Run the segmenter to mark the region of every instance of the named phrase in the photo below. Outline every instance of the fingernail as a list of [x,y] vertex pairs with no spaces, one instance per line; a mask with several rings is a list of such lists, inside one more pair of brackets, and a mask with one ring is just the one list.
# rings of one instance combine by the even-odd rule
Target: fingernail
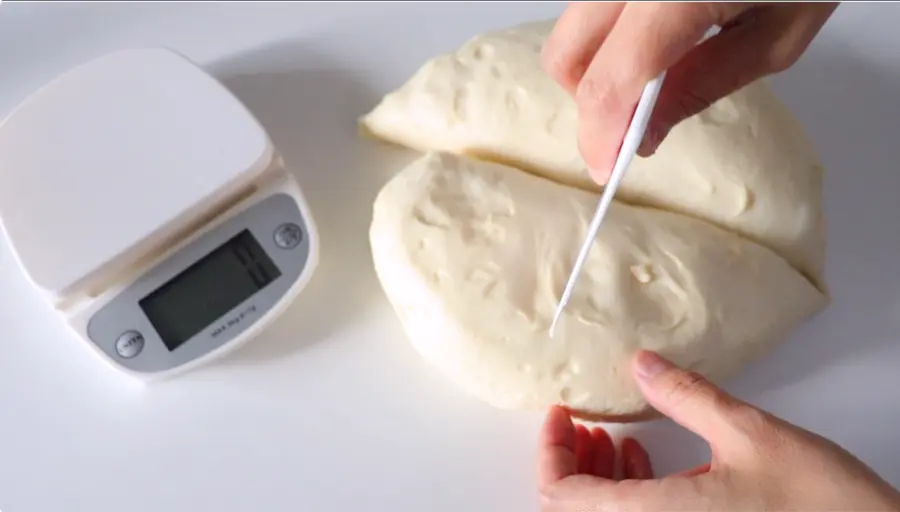
[[656,131],[652,130],[648,130],[645,134],[637,150],[637,154],[644,157],[648,157],[653,154],[658,146],[659,138]]
[[638,154],[644,157],[652,156],[657,150],[659,146],[668,134],[668,129],[661,127],[653,127],[648,129],[644,136],[638,149]]
[[636,368],[638,376],[644,379],[649,379],[666,370],[672,367],[672,364],[654,352],[645,350],[638,353],[636,360]]
[[597,184],[602,186],[607,184],[609,180],[611,174],[611,170],[607,171],[600,171],[593,168],[589,168],[589,175]]

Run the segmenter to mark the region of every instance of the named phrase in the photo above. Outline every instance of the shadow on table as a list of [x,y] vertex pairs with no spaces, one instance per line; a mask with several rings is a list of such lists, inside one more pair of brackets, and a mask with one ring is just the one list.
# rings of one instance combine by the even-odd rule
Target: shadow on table
[[[897,77],[886,76],[849,48],[824,40],[821,45],[814,45],[793,69],[773,79],[774,88],[802,119],[823,158],[826,169],[825,197],[829,236],[827,276],[833,293],[833,305],[798,330],[788,341],[754,363],[724,387],[750,403],[759,403],[826,369],[853,364],[862,357],[872,358],[900,342],[900,274],[897,270],[897,256],[900,252],[900,230],[893,224],[900,220],[900,170],[896,167],[900,128],[900,103],[895,98],[900,86]],[[703,441],[666,420],[625,428],[648,445],[662,473],[677,471],[708,461],[709,451]],[[815,423],[819,419],[837,425],[847,416],[865,415],[867,421],[886,416],[858,402],[859,397],[847,396],[823,396],[804,405],[803,421]],[[900,461],[877,446],[894,446],[897,437],[875,439],[881,428],[872,426],[873,439],[859,440],[856,451],[895,481],[900,481]],[[792,419],[791,409],[772,411]],[[817,424],[804,423],[803,427],[817,429]]]
[[883,349],[898,342],[897,304],[900,299],[900,274],[897,270],[897,255],[900,251],[900,229],[891,228],[900,217],[900,171],[897,167],[898,134],[900,130],[900,103],[895,100],[900,84],[900,78],[883,74],[849,48],[833,43],[826,46],[814,47],[795,69],[777,78],[776,89],[804,121],[823,158],[826,168],[825,200],[829,239],[827,273],[834,300],[827,310],[809,322],[791,339],[746,372],[733,386],[748,398],[798,382],[824,367],[848,363],[864,353]]
[[359,138],[356,120],[376,103],[378,96],[348,70],[341,69],[300,41],[265,47],[212,65],[211,70],[253,113],[269,133],[290,169],[297,175],[316,222],[321,240],[320,263],[308,287],[262,338],[243,347],[227,360],[233,363],[243,363],[280,358],[327,337],[360,316],[379,292],[371,262],[368,241],[368,229],[374,196],[388,177],[386,171],[395,168],[388,163],[404,156],[401,151]]

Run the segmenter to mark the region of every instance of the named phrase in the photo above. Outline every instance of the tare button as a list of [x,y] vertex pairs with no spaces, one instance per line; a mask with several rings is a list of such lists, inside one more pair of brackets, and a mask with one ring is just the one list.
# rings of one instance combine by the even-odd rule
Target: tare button
[[284,223],[277,228],[274,233],[274,239],[277,246],[283,249],[292,249],[298,245],[299,245],[303,237],[303,233],[300,227],[293,223]]
[[120,335],[116,342],[115,348],[117,353],[123,358],[128,359],[137,356],[142,350],[144,348],[145,340],[143,336],[139,331],[131,330]]

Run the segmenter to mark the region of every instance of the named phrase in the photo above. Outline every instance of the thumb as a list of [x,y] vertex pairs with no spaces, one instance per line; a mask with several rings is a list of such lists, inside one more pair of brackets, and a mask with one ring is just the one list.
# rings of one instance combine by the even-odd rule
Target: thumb
[[785,4],[773,9],[760,6],[741,8],[717,32],[689,51],[669,69],[651,120],[650,136],[642,146],[639,154],[646,156],[652,154],[671,129],[682,121],[707,109],[710,105],[761,78],[788,68],[797,61],[839,5],[826,3],[815,7],[799,2],[792,5]]
[[703,438],[714,447],[721,444],[723,435],[732,430],[735,410],[741,406],[749,406],[724,392],[697,373],[687,371],[677,366],[653,352],[642,351],[637,354],[634,371],[637,383],[648,402],[657,410],[682,426]]

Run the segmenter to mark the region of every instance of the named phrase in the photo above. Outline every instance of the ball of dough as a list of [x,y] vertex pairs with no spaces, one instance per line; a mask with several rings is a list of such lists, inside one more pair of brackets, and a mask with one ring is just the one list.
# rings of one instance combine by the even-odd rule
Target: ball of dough
[[614,202],[594,245],[574,295],[554,338],[548,336],[550,321],[599,197],[593,193],[558,184],[504,165],[448,153],[429,152],[398,173],[376,196],[369,236],[376,273],[412,344],[421,355],[459,386],[498,408],[543,408],[551,404],[564,404],[583,417],[624,422],[651,412],[629,373],[631,358],[639,348],[651,349],[716,381],[728,375],[791,332],[803,320],[826,305],[828,298],[772,250],[707,222],[671,212]]
[[[823,168],[801,125],[761,79],[719,101],[705,111],[677,125],[652,157],[634,159],[618,192],[618,198],[700,218],[755,240],[778,252],[821,289],[827,291],[824,280],[825,227],[822,209]],[[600,189],[590,178],[577,147],[577,108],[571,97],[541,70],[540,50],[553,25],[553,20],[530,23],[473,37],[455,52],[431,58],[405,83],[386,97],[360,121],[363,129],[377,137],[423,151],[443,151],[468,154],[509,164],[563,183],[594,191]]]

